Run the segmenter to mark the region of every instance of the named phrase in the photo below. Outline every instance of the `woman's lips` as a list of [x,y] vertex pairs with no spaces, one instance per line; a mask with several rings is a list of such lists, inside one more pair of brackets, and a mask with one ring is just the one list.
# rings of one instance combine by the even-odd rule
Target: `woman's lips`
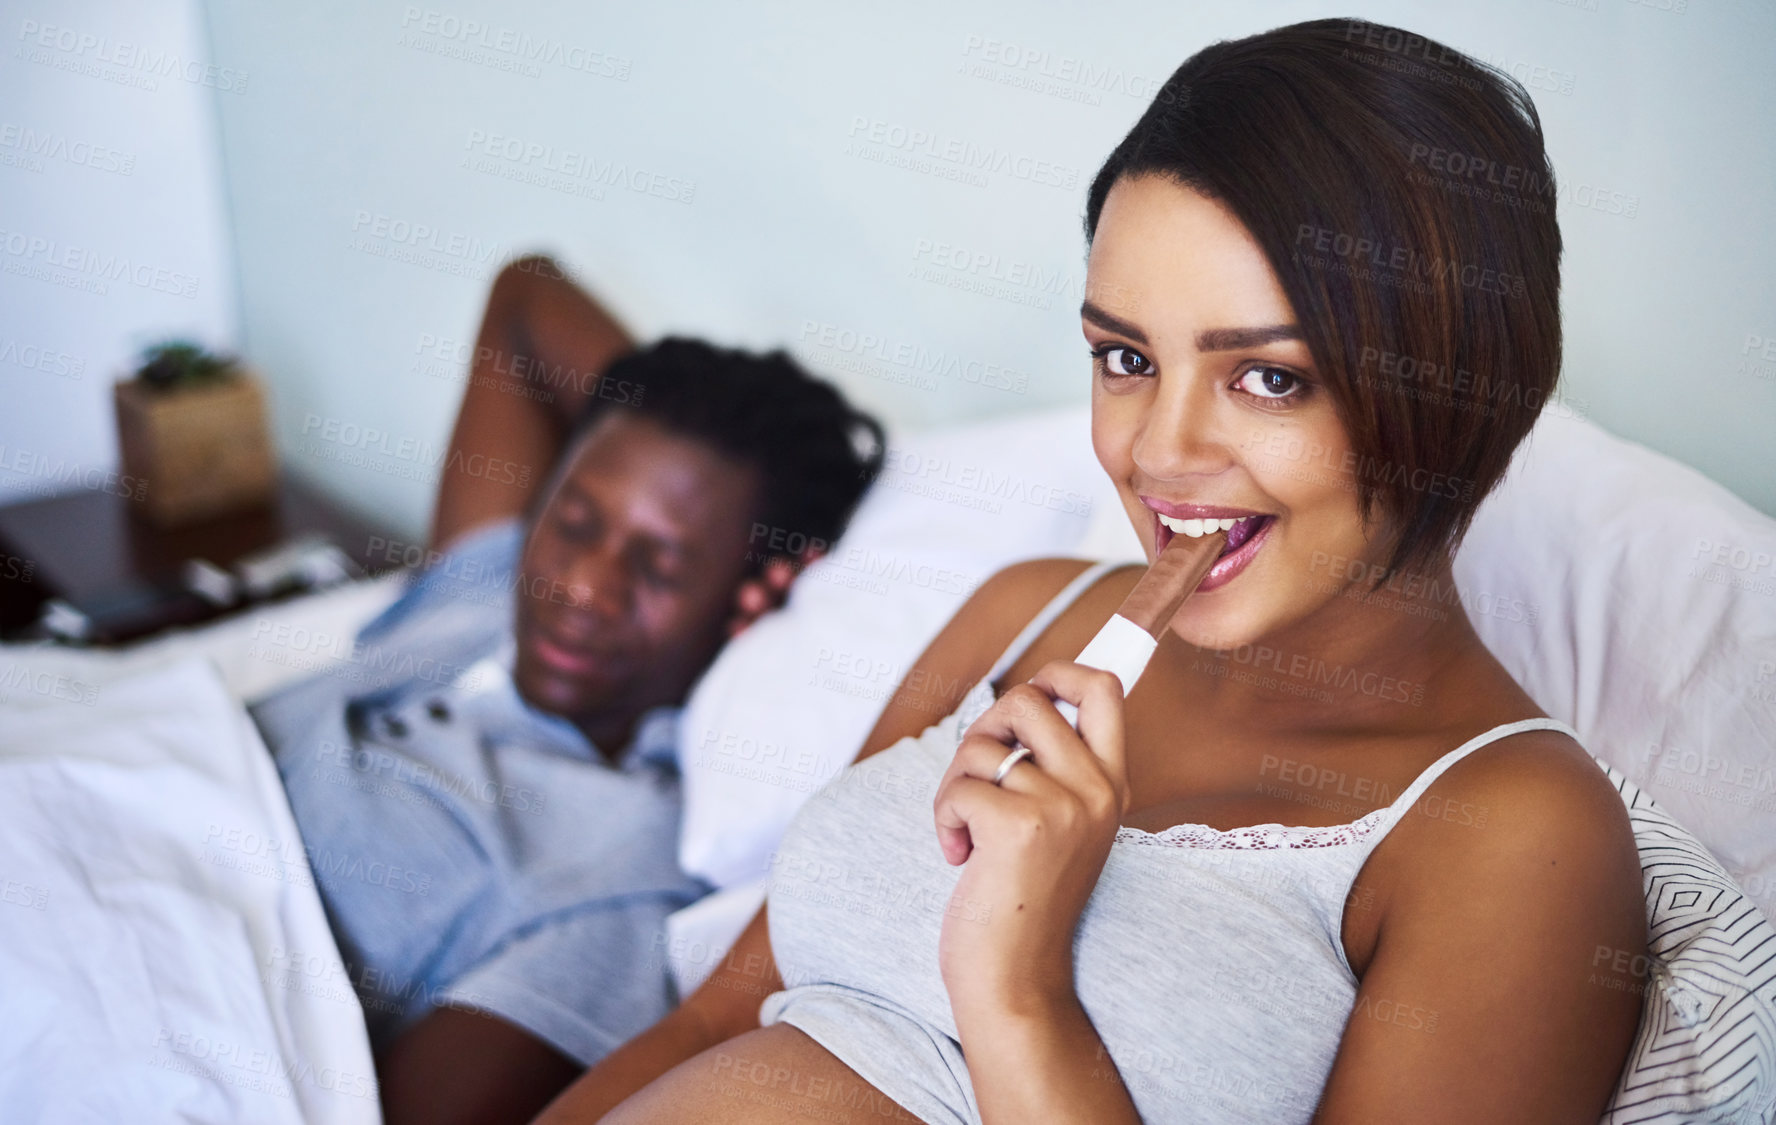
[[[1209,591],[1229,583],[1243,571],[1262,548],[1277,517],[1268,515],[1257,518],[1261,526],[1237,546],[1221,555],[1197,587],[1198,592]],[[1154,521],[1156,554],[1164,549],[1175,533],[1160,523],[1156,515]]]

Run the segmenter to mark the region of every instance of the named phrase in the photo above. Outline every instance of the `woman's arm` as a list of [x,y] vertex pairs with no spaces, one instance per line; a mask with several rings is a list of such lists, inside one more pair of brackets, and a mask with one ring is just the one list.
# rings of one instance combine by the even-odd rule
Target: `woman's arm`
[[[1132,1098],[1076,995],[1072,946],[1077,925],[1109,854],[1122,815],[1128,808],[1122,686],[1113,674],[1066,660],[1044,665],[1031,681],[1013,686],[966,732],[933,800],[938,842],[949,864],[966,864],[948,903],[939,945],[940,965],[983,1123],[997,1125],[1043,1120],[1140,1125]],[[992,779],[1010,747],[1019,743],[1035,752],[1028,764],[1017,763],[997,785]],[[1079,708],[1077,732],[1055,708],[1054,699],[1066,699]]]
[[1061,997],[1037,998],[997,1009],[965,1024],[958,1012],[958,1026],[983,1123],[1047,1121],[1065,1122],[1088,1121],[1096,1125],[1142,1125],[1130,1095],[1093,1024],[1072,992]]
[[1637,1030],[1645,987],[1646,918],[1637,848],[1622,801],[1587,755],[1565,735],[1540,731],[1517,734],[1483,757],[1464,760],[1431,787],[1445,806],[1486,810],[1484,822],[1409,815],[1383,840],[1368,863],[1387,865],[1387,887],[1378,937],[1314,1120],[1322,1125],[1388,1120],[1433,1120],[1461,1125],[1495,1122],[1595,1125],[1613,1093]]
[[[761,907],[721,964],[695,993],[645,1032],[616,1049],[586,1071],[542,1112],[534,1125],[592,1125],[636,1091],[685,1060],[746,1030],[747,1010],[751,1011],[751,1026],[757,1027],[757,1009],[763,998],[782,986],[770,954],[765,907]],[[736,968],[749,965],[757,968],[751,975]]]
[[[663,1020],[589,1069],[538,1118],[537,1125],[590,1125],[655,1078],[710,1047],[759,1027],[758,1011],[763,998],[784,987],[771,955],[766,908],[762,906],[722,963],[699,988]],[[862,760],[911,735],[915,735],[953,710],[1036,610],[1088,564],[1079,560],[1049,559],[1015,564],[983,583],[921,655],[866,738],[856,760]]]
[[635,346],[628,334],[590,295],[571,282],[551,258],[532,256],[504,266],[491,290],[470,365],[469,378],[442,470],[432,532],[432,546],[440,551],[461,533],[493,520],[523,514],[553,467],[574,422],[596,395],[599,376],[610,362]]

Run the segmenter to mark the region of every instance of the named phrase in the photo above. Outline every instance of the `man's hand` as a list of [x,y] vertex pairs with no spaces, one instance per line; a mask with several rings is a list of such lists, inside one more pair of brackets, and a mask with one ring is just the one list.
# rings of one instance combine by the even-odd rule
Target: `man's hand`
[[729,638],[737,636],[766,614],[780,607],[786,599],[790,587],[800,572],[824,555],[824,551],[809,547],[793,558],[785,556],[771,559],[758,576],[742,581],[736,590],[734,610],[726,627]]

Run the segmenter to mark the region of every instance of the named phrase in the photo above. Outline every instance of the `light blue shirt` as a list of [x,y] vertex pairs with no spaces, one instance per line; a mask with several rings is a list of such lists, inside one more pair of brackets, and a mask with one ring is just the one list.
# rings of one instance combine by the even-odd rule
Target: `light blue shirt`
[[678,868],[677,707],[645,712],[630,745],[613,766],[575,725],[527,705],[512,683],[512,611],[524,527],[510,520],[473,532],[416,579],[401,599],[359,633],[350,665],[340,674],[321,674],[257,705],[252,711],[276,760],[352,983],[378,1049],[434,1007],[449,1005],[487,1011],[517,1024],[588,1066],[665,1015],[677,1002],[661,951],[666,917],[711,890]]

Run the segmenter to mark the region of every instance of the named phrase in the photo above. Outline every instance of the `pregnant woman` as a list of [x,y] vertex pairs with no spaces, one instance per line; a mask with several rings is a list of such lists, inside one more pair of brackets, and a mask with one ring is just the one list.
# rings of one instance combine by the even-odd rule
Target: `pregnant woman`
[[[1608,968],[1645,962],[1645,917],[1636,847],[1621,799],[1566,725],[1546,716],[1481,643],[1455,594],[1450,556],[1555,385],[1560,365],[1559,234],[1540,120],[1521,85],[1451,49],[1394,27],[1319,20],[1209,47],[1186,61],[1102,167],[1087,197],[1088,278],[1081,318],[1091,357],[1093,445],[1151,559],[1173,537],[1227,528],[1226,552],[1173,618],[1144,677],[1126,699],[1115,678],[1070,662],[1138,579],[1142,569],[1048,559],[1014,566],[986,583],[931,645],[849,769],[799,812],[776,855],[770,899],[725,965],[671,1017],[587,1074],[548,1119],[654,1123],[896,1119],[932,1122],[1596,1122],[1611,1096],[1638,1026],[1639,987]],[[1078,734],[1053,706],[1058,697],[1079,706]]]

